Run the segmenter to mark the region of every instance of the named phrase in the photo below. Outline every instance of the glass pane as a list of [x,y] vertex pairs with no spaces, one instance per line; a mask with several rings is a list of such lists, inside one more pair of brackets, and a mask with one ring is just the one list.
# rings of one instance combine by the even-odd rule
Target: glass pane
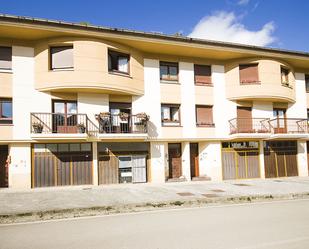
[[161,107],[161,116],[162,120],[170,120],[170,108],[168,107]]
[[45,144],[34,144],[34,152],[45,152]]
[[168,77],[168,67],[163,65],[164,66],[160,66],[160,79],[167,79]]
[[77,103],[67,103],[67,113],[76,114],[77,112]]
[[57,152],[57,144],[48,144],[46,145],[47,151],[52,152]]
[[127,74],[128,70],[128,58],[126,57],[119,57],[118,60],[118,70],[122,72],[126,72]]
[[55,102],[54,105],[54,112],[57,113],[65,113],[65,104],[61,102]]
[[119,168],[130,168],[131,166],[131,157],[129,156],[120,156],[122,157],[118,157],[119,161]]
[[91,144],[87,143],[82,143],[81,146],[81,151],[91,151]]
[[172,107],[171,110],[172,121],[179,121],[179,108],[177,107]]
[[80,151],[80,144],[71,144],[69,145],[70,147],[70,151]]
[[173,66],[170,66],[169,68],[169,72],[170,76],[177,76],[177,70],[178,72],[177,67]]
[[68,152],[69,150],[69,145],[67,144],[59,144],[58,147],[58,151],[61,152]]
[[2,118],[12,118],[12,102],[7,101],[3,101],[5,102],[2,102]]

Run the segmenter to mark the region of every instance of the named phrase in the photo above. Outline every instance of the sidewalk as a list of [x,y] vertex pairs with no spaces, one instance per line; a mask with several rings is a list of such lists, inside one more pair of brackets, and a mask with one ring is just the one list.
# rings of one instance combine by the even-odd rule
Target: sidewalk
[[115,185],[93,186],[59,187],[34,189],[19,191],[12,189],[0,189],[0,216],[11,216],[25,214],[30,215],[31,213],[56,211],[74,209],[101,208],[114,209],[127,206],[132,207],[152,206],[153,207],[175,202],[180,205],[187,202],[205,202],[220,203],[227,199],[232,200],[236,198],[244,199],[249,197],[255,199],[276,199],[302,197],[309,197],[309,177],[295,177],[291,178],[245,180],[218,182],[187,182],[156,184],[131,184]]

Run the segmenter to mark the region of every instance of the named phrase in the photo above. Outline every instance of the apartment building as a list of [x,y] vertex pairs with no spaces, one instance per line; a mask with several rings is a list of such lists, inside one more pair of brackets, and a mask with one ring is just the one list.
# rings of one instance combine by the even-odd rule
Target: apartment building
[[308,176],[308,161],[307,156],[309,135],[307,111],[309,107],[309,54],[305,53],[194,39],[190,38],[107,28],[37,19],[1,15],[0,21],[0,187],[31,188],[70,185],[95,185],[152,182],[157,183],[198,180],[219,181],[233,179],[270,178],[296,176]]

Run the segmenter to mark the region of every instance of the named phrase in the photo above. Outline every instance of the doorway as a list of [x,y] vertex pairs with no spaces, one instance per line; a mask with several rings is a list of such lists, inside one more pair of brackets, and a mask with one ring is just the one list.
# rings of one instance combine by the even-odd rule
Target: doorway
[[5,188],[8,187],[8,160],[7,162],[8,156],[8,145],[0,145],[0,186],[1,188]]
[[181,144],[179,143],[169,143],[168,146],[168,161],[169,169],[168,173],[169,173],[168,177],[169,179],[180,178],[182,175],[182,171],[181,154]]
[[287,133],[286,115],[286,109],[273,109],[273,117],[275,118],[274,127],[274,132],[277,133]]
[[76,101],[54,100],[53,99],[52,108],[53,115],[52,118],[52,125],[53,133],[77,133],[77,103]]
[[191,174],[191,178],[198,177],[199,177],[199,150],[198,143],[190,143],[190,164]]

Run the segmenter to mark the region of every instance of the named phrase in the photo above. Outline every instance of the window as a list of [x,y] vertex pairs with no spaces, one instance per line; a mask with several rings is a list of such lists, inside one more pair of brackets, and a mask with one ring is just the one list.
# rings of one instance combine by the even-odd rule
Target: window
[[12,48],[10,47],[0,47],[0,70],[11,70],[12,68]]
[[281,68],[281,81],[282,85],[284,85],[288,86],[289,84],[289,71],[290,73],[289,69],[282,67]]
[[110,51],[109,49],[108,54],[108,68],[109,72],[117,72],[122,73],[129,74],[129,62],[130,56],[127,54],[121,53],[114,51]]
[[194,70],[195,84],[200,85],[212,85],[211,78],[211,66],[207,65],[194,65]]
[[0,124],[12,124],[12,99],[0,99]]
[[51,70],[62,70],[73,69],[73,46],[60,46],[58,47],[52,47],[50,48]]
[[239,65],[239,69],[240,83],[242,84],[259,83],[258,70],[258,64],[247,64],[243,65]]
[[212,106],[201,106],[197,105],[196,108],[196,124],[197,126],[212,127],[214,126],[213,119],[213,115]]
[[161,114],[162,124],[164,125],[179,126],[180,124],[180,105],[174,105],[166,104],[162,104],[161,109]]
[[160,80],[167,81],[178,81],[178,63],[162,62],[160,62]]
[[309,76],[307,73],[305,76],[306,92],[309,93]]

